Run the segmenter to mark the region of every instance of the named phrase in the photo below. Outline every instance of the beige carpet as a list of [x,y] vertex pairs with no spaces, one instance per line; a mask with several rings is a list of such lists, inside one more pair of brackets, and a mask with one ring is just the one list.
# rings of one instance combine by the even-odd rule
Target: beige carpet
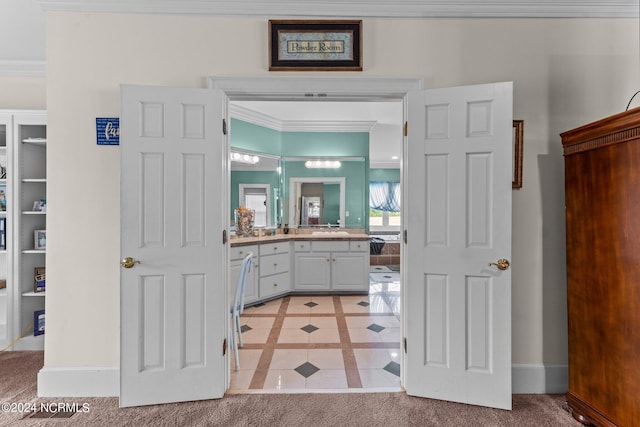
[[339,394],[256,394],[228,395],[224,399],[120,409],[117,398],[70,398],[62,399],[36,398],[36,379],[38,370],[43,366],[43,352],[1,352],[0,357],[0,402],[21,403],[56,403],[60,401],[69,403],[88,404],[88,411],[75,413],[66,419],[46,420],[30,418],[24,414],[1,412],[0,417],[0,426],[32,426],[39,425],[74,426],[300,426],[308,427],[335,426],[509,426],[575,426],[582,426],[569,415],[563,395],[513,395],[513,411],[506,411],[411,397],[401,393]]

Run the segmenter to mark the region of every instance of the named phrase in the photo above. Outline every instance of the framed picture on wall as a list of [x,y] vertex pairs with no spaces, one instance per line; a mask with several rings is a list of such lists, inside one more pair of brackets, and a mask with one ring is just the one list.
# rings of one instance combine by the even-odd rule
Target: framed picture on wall
[[269,20],[269,71],[362,71],[362,20]]
[[513,153],[514,157],[513,166],[513,175],[512,188],[522,188],[523,151],[523,128],[524,124],[523,120],[513,120]]

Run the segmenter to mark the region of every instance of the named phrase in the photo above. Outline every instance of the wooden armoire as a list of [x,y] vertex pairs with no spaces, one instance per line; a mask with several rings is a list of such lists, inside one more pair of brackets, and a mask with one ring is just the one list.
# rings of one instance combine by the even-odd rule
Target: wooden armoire
[[569,361],[569,388],[567,400],[575,418],[584,423],[600,426],[640,427],[640,107],[561,133],[565,163],[566,236]]

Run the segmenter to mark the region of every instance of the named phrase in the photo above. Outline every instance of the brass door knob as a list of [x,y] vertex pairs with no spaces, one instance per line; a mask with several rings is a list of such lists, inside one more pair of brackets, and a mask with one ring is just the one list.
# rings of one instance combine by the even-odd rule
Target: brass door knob
[[500,270],[503,271],[509,269],[510,265],[510,263],[508,260],[504,259],[499,259],[496,263],[491,262],[487,265],[491,266],[494,265]]
[[127,268],[132,268],[137,262],[138,264],[141,262],[131,257],[126,257],[122,259],[120,263],[122,267]]

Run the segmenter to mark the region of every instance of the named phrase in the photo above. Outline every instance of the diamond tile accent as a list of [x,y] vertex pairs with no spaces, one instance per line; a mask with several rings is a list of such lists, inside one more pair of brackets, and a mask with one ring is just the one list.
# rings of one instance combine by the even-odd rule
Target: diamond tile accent
[[363,307],[367,307],[370,306],[370,303],[365,301],[360,301],[362,302],[358,302],[357,305],[359,305]]
[[314,326],[314,325],[309,324],[305,326],[301,328],[299,328],[308,333],[311,333],[319,329],[319,328]]
[[242,325],[240,329],[242,333],[252,330],[253,328],[249,327],[251,326],[246,325]]
[[309,307],[312,308],[318,305],[317,303],[311,301],[305,304],[304,305]]
[[304,377],[307,378],[319,371],[320,369],[314,365],[308,362],[306,362],[294,369],[297,372]]
[[378,333],[385,329],[385,327],[378,325],[374,323],[370,325],[366,328],[370,330]]
[[400,377],[400,366],[397,362],[391,361],[386,365],[383,369],[390,373],[399,377]]

